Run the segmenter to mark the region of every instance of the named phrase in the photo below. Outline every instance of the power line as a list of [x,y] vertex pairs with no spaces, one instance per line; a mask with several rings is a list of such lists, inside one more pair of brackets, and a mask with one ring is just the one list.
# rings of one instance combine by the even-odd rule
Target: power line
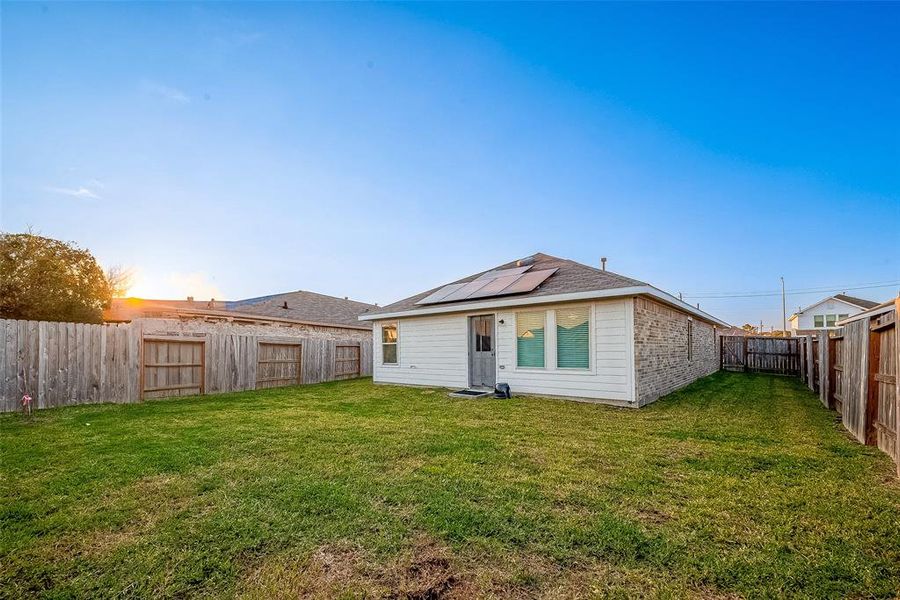
[[[808,288],[787,290],[786,293],[795,295],[800,294],[820,293],[827,292],[839,292],[851,290],[856,290],[885,288],[900,285],[900,281],[892,281],[888,282],[877,282],[869,284],[864,284],[848,286],[838,286],[819,288]],[[692,295],[688,294],[684,294],[684,298],[704,299],[731,298],[772,297],[781,295],[782,291],[768,291],[764,292],[726,293],[709,293]]]

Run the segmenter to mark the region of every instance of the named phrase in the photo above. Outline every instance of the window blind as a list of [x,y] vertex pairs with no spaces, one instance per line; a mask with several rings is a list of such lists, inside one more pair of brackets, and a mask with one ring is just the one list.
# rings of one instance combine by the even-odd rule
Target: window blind
[[589,342],[590,336],[589,331],[590,307],[586,306],[556,310],[557,336],[557,368],[587,369],[590,367],[589,350]]
[[524,312],[516,314],[517,360],[517,367],[534,367],[543,368],[545,364],[544,350],[545,328],[545,311],[537,312]]

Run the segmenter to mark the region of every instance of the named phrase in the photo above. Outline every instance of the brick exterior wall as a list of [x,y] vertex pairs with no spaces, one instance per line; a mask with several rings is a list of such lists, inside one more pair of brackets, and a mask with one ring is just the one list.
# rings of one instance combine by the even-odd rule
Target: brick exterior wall
[[327,327],[303,324],[263,323],[236,323],[224,321],[208,321],[201,318],[191,319],[161,318],[138,318],[133,321],[140,324],[144,334],[161,335],[192,335],[206,333],[281,337],[304,337],[359,342],[372,340],[372,331],[338,327]]
[[634,300],[634,330],[636,393],[639,407],[645,405],[700,378],[717,371],[719,367],[719,361],[714,326],[694,318],[692,329],[692,358],[688,361],[688,329],[689,315],[646,298],[639,297]]

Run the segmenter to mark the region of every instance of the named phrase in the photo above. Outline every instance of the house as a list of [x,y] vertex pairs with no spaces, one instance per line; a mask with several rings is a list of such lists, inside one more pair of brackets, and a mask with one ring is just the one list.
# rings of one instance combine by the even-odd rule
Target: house
[[850,296],[843,294],[838,294],[821,300],[805,308],[800,309],[790,317],[790,326],[792,335],[807,335],[823,330],[833,329],[837,327],[837,322],[857,314],[865,310],[875,307],[879,303]]
[[375,305],[304,291],[286,293],[235,301],[199,300],[189,297],[185,300],[172,300],[129,298],[115,298],[104,312],[104,321],[108,323],[125,323],[140,320],[146,325],[153,322],[155,327],[160,324],[171,329],[171,323],[223,323],[277,327],[283,332],[288,329],[294,330],[293,335],[312,333],[335,339],[370,340],[371,323],[358,321],[359,315],[376,308]]
[[375,382],[460,388],[489,389],[499,382],[508,383],[514,392],[600,401],[621,406],[642,406],[719,369],[715,329],[728,324],[644,282],[569,260],[539,253],[364,313],[359,319],[373,322],[373,376]]
[[[358,321],[356,316],[376,306],[309,292],[300,291],[239,301],[151,300],[136,298],[116,298],[104,313],[105,325],[92,325],[89,337],[71,324],[59,327],[52,323],[47,335],[56,335],[50,347],[74,347],[68,339],[89,339],[95,358],[87,364],[110,364],[104,372],[87,371],[78,376],[92,382],[87,390],[62,398],[52,396],[59,387],[56,383],[39,395],[39,407],[73,403],[104,401],[129,402],[166,397],[262,389],[345,379],[371,375],[372,336],[370,323]],[[44,344],[48,338],[44,335],[37,344]]]
[[376,305],[351,300],[346,297],[342,298],[301,290],[290,292],[236,301],[227,302],[225,308],[230,311],[310,322],[315,322],[355,327],[364,326],[371,329],[371,324],[367,322],[359,322],[358,316],[376,308]]

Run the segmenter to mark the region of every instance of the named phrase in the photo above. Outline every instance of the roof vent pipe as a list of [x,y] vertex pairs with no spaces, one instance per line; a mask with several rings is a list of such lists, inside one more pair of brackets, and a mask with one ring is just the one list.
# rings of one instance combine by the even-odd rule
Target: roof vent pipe
[[283,304],[282,308],[284,309],[288,309],[288,305],[287,301],[284,301]]
[[516,261],[516,266],[519,267],[526,266],[534,264],[535,260],[534,256],[529,256],[531,257],[524,258]]
[[601,269],[602,271],[606,271],[606,266],[607,258],[605,257],[601,257]]

